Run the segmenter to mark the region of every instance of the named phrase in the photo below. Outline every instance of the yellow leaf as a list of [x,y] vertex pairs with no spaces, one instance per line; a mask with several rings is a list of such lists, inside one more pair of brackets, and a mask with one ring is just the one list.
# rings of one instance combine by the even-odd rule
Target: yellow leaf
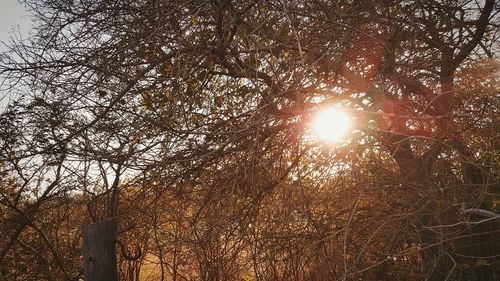
[[196,16],[192,16],[191,20],[191,24],[194,26],[197,26],[199,22],[199,18],[195,15]]
[[289,51],[288,50],[284,50],[283,53],[283,57],[286,59],[288,59],[290,55]]
[[151,98],[150,94],[147,92],[143,92],[145,93],[141,93],[142,99],[142,101],[141,102],[144,109],[148,110],[152,109]]
[[475,266],[478,267],[485,266],[489,266],[490,264],[484,259],[480,259],[476,260]]
[[395,14],[399,13],[402,7],[400,3],[396,3],[393,7],[393,13]]
[[497,212],[495,211],[500,211],[500,200],[493,200],[492,203],[491,211]]
[[160,69],[160,72],[165,75],[169,74],[172,70],[172,64],[170,62],[166,62],[164,63],[163,63]]
[[200,116],[197,115],[199,114],[193,114],[191,117],[191,122],[196,123],[200,120]]
[[197,82],[193,79],[194,80],[190,80],[188,83],[188,91],[196,91],[197,86]]

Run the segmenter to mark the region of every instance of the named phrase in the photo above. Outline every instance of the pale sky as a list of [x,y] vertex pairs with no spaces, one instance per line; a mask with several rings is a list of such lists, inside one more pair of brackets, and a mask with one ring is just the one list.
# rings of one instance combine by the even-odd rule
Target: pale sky
[[[3,43],[9,43],[13,30],[18,30],[21,34],[23,39],[27,38],[31,24],[31,22],[27,15],[28,14],[24,7],[15,0],[0,0],[0,54],[7,50]],[[11,94],[4,92],[0,92],[0,114],[11,99]]]
[[[25,37],[26,39],[31,23],[27,15],[28,14],[23,6],[19,4],[17,0],[0,0],[0,41],[8,42],[13,29],[19,27],[24,39]],[[0,52],[4,50],[4,46],[0,46]]]

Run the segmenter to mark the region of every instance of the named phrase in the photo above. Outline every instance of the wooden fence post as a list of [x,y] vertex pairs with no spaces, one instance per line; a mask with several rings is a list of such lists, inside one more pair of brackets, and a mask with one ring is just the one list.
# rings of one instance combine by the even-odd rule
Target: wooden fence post
[[116,249],[115,245],[116,229],[116,222],[113,220],[103,220],[90,225],[84,226],[83,231],[83,248],[84,270],[84,281],[118,281],[116,258]]

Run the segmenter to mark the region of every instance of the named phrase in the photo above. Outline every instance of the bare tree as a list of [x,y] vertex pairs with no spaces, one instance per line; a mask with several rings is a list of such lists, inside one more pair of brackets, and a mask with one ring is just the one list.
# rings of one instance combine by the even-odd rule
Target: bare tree
[[[75,1],[25,1],[35,17],[35,33],[29,41],[15,42],[0,62],[3,92],[18,98],[1,114],[1,158],[7,176],[15,177],[0,202],[5,211],[7,242],[0,245],[0,261],[11,260],[12,246],[32,247],[19,238],[29,227],[42,238],[63,278],[76,280],[82,273],[74,263],[65,264],[53,238],[35,223],[56,198],[71,198],[86,206],[85,224],[110,219],[118,225],[114,237],[119,246],[118,270],[122,279],[139,280],[142,272],[158,273],[158,278],[217,280],[248,278],[259,280],[339,280],[364,279],[465,280],[467,275],[492,280],[498,277],[498,154],[498,86],[493,53],[498,50],[498,4],[494,1],[372,1],[368,2],[300,1],[152,1]],[[310,124],[317,111],[332,105],[343,105],[357,123],[347,141],[330,147],[310,138]]]

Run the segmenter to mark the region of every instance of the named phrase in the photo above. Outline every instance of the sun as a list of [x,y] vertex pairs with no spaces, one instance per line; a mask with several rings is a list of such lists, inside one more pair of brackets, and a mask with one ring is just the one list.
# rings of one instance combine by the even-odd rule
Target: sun
[[351,126],[351,118],[346,112],[341,109],[337,107],[330,107],[325,109],[318,113],[313,122],[312,127],[315,134],[320,138],[326,141],[333,142],[340,140],[347,133]]

